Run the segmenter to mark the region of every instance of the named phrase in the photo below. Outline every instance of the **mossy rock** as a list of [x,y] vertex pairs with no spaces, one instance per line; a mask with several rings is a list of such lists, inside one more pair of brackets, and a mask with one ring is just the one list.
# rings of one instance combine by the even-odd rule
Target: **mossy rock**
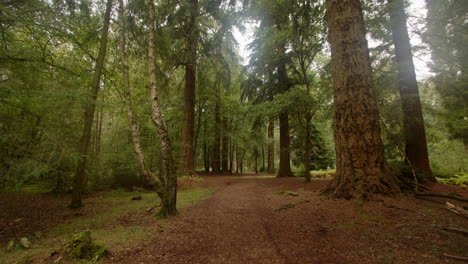
[[107,250],[104,246],[99,244],[92,241],[90,231],[85,231],[87,232],[82,232],[74,234],[66,243],[62,250],[65,256],[69,259],[83,259],[87,260],[96,261],[100,259],[107,254]]

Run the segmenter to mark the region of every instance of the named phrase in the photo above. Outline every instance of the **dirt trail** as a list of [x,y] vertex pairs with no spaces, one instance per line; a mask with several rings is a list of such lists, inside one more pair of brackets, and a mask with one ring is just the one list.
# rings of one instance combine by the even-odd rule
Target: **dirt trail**
[[[168,220],[170,227],[142,245],[119,252],[112,252],[106,262],[111,263],[313,263],[317,264],[324,263],[457,263],[441,257],[441,252],[449,246],[459,246],[464,244],[456,239],[452,243],[448,243],[444,234],[422,227],[405,229],[396,225],[403,222],[411,226],[410,218],[415,221],[414,225],[418,227],[423,220],[422,214],[411,212],[421,210],[420,205],[402,206],[397,200],[383,201],[371,204],[367,208],[356,209],[352,202],[329,200],[318,195],[318,191],[327,183],[321,179],[306,185],[302,179],[276,179],[266,178],[213,176],[206,179],[203,184],[211,187],[216,186],[216,190],[210,198],[182,211],[180,216]],[[300,191],[298,196],[289,196],[272,194],[282,190]],[[447,222],[453,224],[458,220],[449,214],[447,218],[440,218],[440,223]],[[430,246],[440,245],[438,250],[431,250]],[[405,210],[394,209],[405,207]]]

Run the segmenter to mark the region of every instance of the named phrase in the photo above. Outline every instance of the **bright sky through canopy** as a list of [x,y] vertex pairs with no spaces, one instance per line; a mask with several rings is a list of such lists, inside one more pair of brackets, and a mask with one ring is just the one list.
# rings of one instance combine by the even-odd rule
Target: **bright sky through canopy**
[[[413,32],[416,30],[421,30],[424,25],[420,24],[421,19],[425,18],[427,11],[424,0],[408,0],[410,4],[409,8],[406,9],[408,20],[408,29],[410,36],[411,43],[413,47],[421,45],[422,41],[418,35]],[[246,47],[254,39],[253,30],[254,25],[246,25],[246,30],[243,34],[235,28],[234,31],[234,35],[239,45],[239,53],[242,57],[244,66],[249,62],[250,50]],[[417,52],[413,50],[413,57],[417,78],[420,80],[430,77],[432,74],[427,64],[431,61],[429,52],[426,50],[418,50]],[[370,40],[370,46],[372,46],[372,40]]]

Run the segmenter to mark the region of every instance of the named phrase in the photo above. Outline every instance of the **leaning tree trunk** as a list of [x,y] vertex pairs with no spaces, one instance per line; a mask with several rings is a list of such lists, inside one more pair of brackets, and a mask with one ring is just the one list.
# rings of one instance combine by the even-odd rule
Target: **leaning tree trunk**
[[432,175],[429,162],[424,123],[422,112],[420,99],[412,55],[410,42],[406,25],[406,16],[402,0],[388,0],[390,11],[390,16],[393,40],[394,41],[398,74],[400,93],[402,103],[405,144],[406,161],[412,166],[416,168],[427,176],[422,180],[436,181],[435,176]]
[[274,120],[272,119],[270,119],[268,125],[268,169],[268,173],[275,173],[275,166],[274,162],[275,158],[275,151],[274,132]]
[[156,191],[161,201],[161,208],[158,216],[163,218],[172,215],[177,215],[176,203],[177,199],[177,180],[174,161],[172,155],[167,123],[162,114],[156,82],[156,68],[155,45],[155,9],[153,0],[148,0],[148,29],[149,33],[148,38],[148,64],[149,84],[151,100],[151,117],[154,124],[159,131],[160,136],[161,156],[161,172],[159,178],[155,178],[156,184]]
[[127,117],[129,121],[130,125],[134,152],[136,156],[139,166],[139,171],[142,179],[145,179],[150,172],[148,171],[140,142],[138,130],[138,126],[136,121],[134,115],[133,107],[131,99],[131,92],[130,77],[128,61],[126,51],[126,32],[125,34],[126,27],[124,9],[124,5],[123,0],[119,0],[120,9],[119,10],[120,41],[120,54],[121,64],[125,90],[124,94],[125,102],[127,110]]
[[84,125],[82,135],[79,144],[79,157],[76,175],[75,176],[73,186],[72,198],[70,208],[77,208],[82,206],[82,195],[84,188],[84,184],[86,177],[86,167],[88,151],[91,137],[91,132],[99,89],[100,85],[101,75],[103,69],[106,52],[108,33],[110,21],[110,15],[112,7],[112,0],[107,0],[103,26],[101,34],[101,38],[99,51],[95,66],[94,74],[90,93],[90,97],[85,107]]
[[195,104],[196,73],[197,42],[198,42],[197,22],[196,20],[198,16],[198,0],[191,0],[189,4],[190,8],[189,7],[190,15],[188,21],[188,32],[186,36],[186,49],[188,54],[185,69],[184,109],[184,122],[182,132],[182,143],[181,148],[182,158],[179,172],[183,175],[194,175],[194,157],[193,153],[194,141]]
[[379,114],[377,108],[376,97],[373,85],[372,72],[367,43],[365,36],[365,30],[361,4],[359,0],[327,0],[326,4],[329,29],[329,39],[332,55],[332,71],[334,94],[334,133],[336,156],[336,176],[323,193],[339,198],[367,198],[375,194],[384,194],[397,193],[401,191],[399,176],[387,163],[384,156],[383,145],[380,136]]

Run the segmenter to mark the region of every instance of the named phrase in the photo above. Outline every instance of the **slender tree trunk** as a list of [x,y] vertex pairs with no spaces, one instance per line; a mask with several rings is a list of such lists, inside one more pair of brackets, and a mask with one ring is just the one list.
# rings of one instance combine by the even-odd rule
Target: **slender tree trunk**
[[229,145],[228,126],[228,122],[226,117],[225,116],[222,120],[222,150],[221,154],[222,160],[222,172],[224,173],[228,173],[229,171],[228,165],[229,161],[228,159],[229,153]]
[[265,172],[265,167],[266,169],[265,164],[265,149],[262,145],[262,166],[260,171],[263,172]]
[[119,0],[119,6],[120,4],[119,13],[120,39],[120,55],[122,72],[124,83],[124,96],[127,113],[127,116],[130,126],[134,152],[138,162],[139,167],[140,179],[142,183],[147,176],[151,173],[147,167],[145,159],[140,142],[139,131],[137,123],[135,119],[134,114],[133,106],[131,98],[131,92],[130,77],[128,61],[126,51],[126,27],[124,9],[124,5],[123,0]]
[[210,170],[210,165],[209,152],[207,144],[207,124],[206,120],[203,125],[203,148],[204,166],[205,171],[207,174]]
[[221,172],[221,159],[220,155],[221,141],[221,132],[220,132],[222,124],[220,114],[220,100],[218,97],[215,107],[215,119],[214,134],[213,153],[212,172],[216,174],[222,173]]
[[410,165],[415,167],[425,174],[426,180],[435,182],[436,180],[431,171],[428,156],[424,123],[422,112],[420,99],[412,55],[410,42],[406,24],[406,16],[403,3],[403,0],[388,0],[389,5],[393,40],[395,47],[400,93],[402,103],[404,131],[406,143],[405,144],[406,160]]
[[275,151],[274,132],[274,119],[269,119],[268,130],[268,173],[275,173],[275,163],[274,165],[275,159]]
[[198,40],[197,19],[199,11],[198,10],[198,0],[189,0],[189,9],[190,15],[188,21],[188,32],[186,36],[186,49],[188,53],[188,59],[186,63],[185,72],[184,106],[184,122],[182,132],[182,161],[179,170],[182,175],[193,175],[194,171],[194,162],[193,149],[195,113],[195,98],[196,78],[197,50]]
[[304,176],[306,180],[306,182],[310,182],[311,180],[310,173],[311,153],[310,154],[311,148],[310,134],[311,126],[311,117],[310,113],[306,113],[306,140],[304,146],[304,150],[305,156],[304,161],[305,159],[304,166]]
[[175,168],[169,136],[167,123],[162,113],[159,98],[156,81],[156,68],[155,45],[155,13],[154,0],[147,0],[148,6],[148,29],[149,33],[148,38],[148,66],[149,82],[151,102],[151,117],[154,124],[159,131],[161,152],[161,173],[159,178],[153,177],[153,180],[156,184],[156,191],[161,201],[161,208],[158,216],[162,218],[169,216],[178,214],[176,207],[177,195],[177,180]]
[[102,70],[104,65],[104,61],[106,53],[108,32],[110,20],[110,15],[112,7],[112,0],[107,0],[103,26],[101,34],[101,38],[99,52],[95,66],[94,74],[89,98],[85,108],[84,125],[82,135],[79,144],[79,157],[76,175],[75,176],[73,186],[72,198],[70,208],[77,208],[82,206],[82,194],[84,187],[84,183],[86,171],[86,167],[89,145],[90,144],[91,132],[100,83]]
[[372,77],[372,72],[365,32],[362,8],[359,0],[327,0],[326,4],[329,29],[329,38],[332,54],[332,71],[334,94],[334,132],[336,156],[336,174],[329,186],[325,189],[323,193],[339,198],[361,198],[365,199],[375,194],[387,194],[401,192],[399,176],[385,161],[383,145],[380,136],[380,130],[379,117]]

